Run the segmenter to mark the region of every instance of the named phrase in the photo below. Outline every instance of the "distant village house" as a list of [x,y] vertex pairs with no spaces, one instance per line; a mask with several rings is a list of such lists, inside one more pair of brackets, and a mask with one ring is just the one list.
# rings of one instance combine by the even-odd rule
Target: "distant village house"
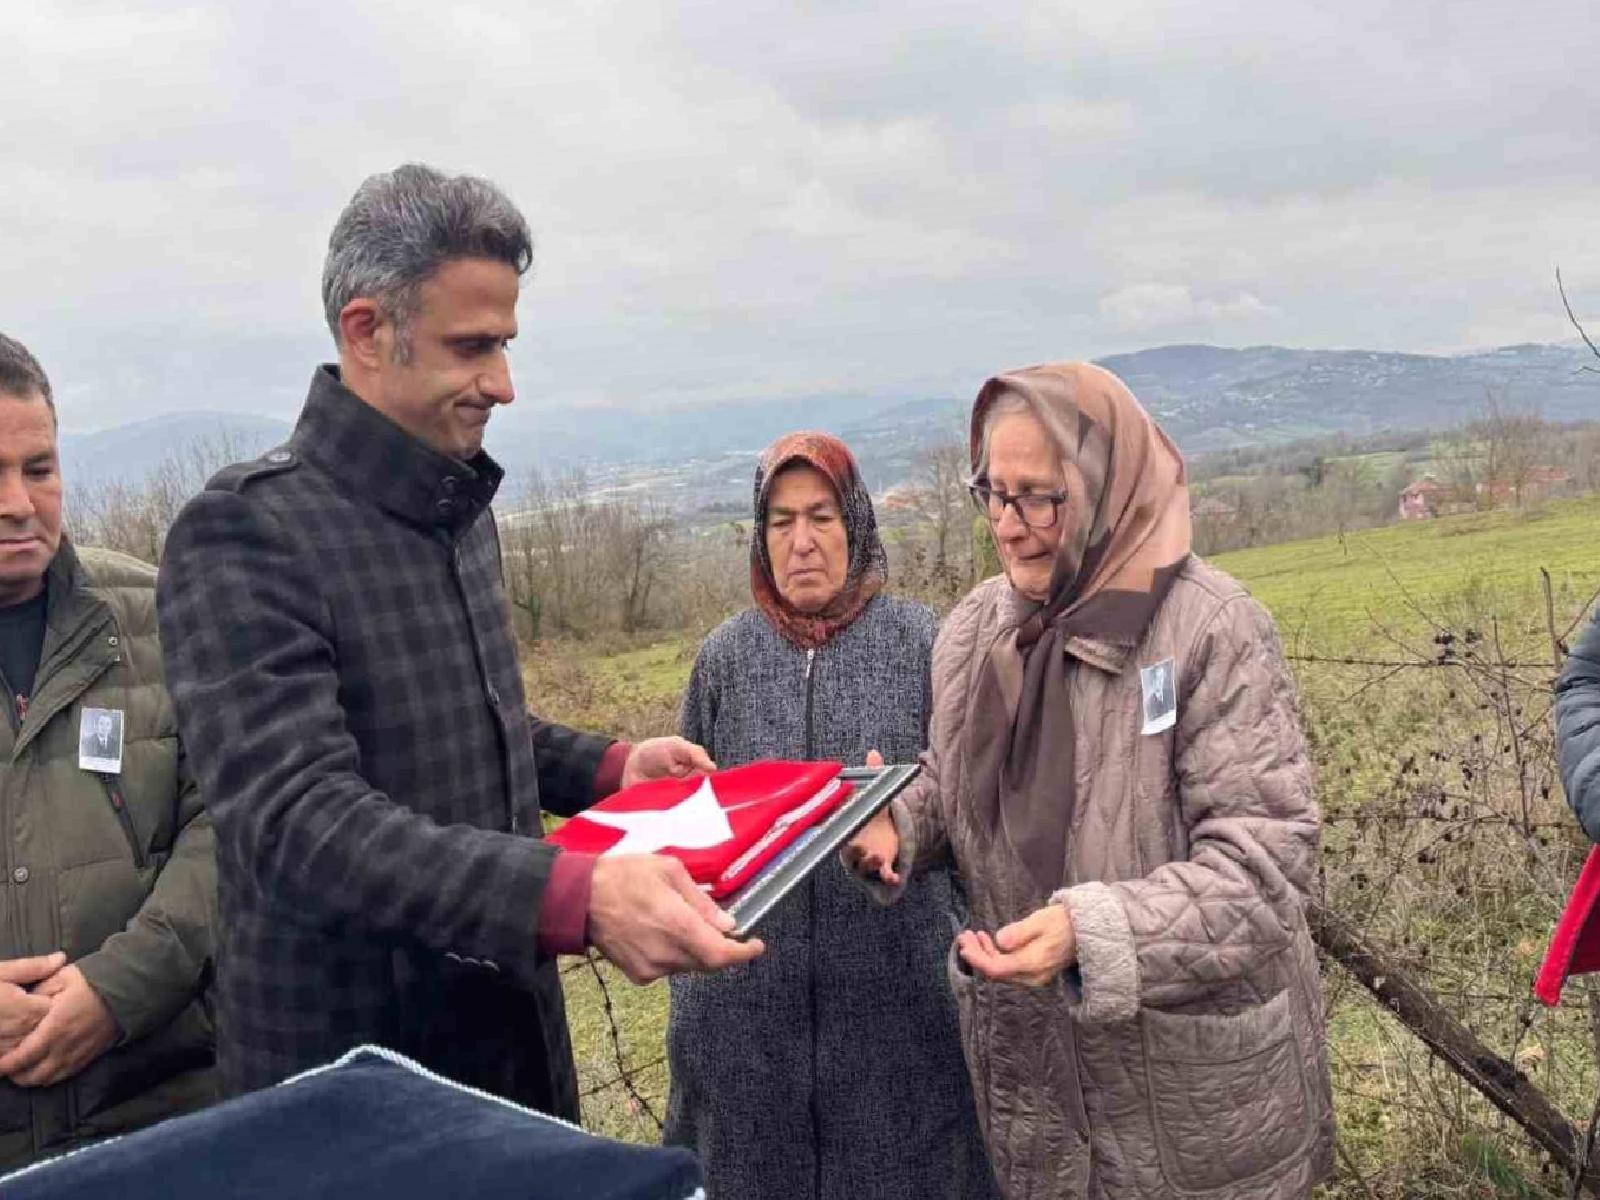
[[1401,520],[1427,519],[1438,515],[1438,497],[1444,489],[1432,475],[1426,475],[1410,484],[1400,493],[1398,514]]
[[1406,487],[1400,494],[1397,513],[1401,520],[1420,520],[1482,508],[1542,501],[1570,482],[1569,472],[1562,467],[1536,465],[1529,468],[1521,481],[1499,480],[1477,484],[1468,492],[1442,484],[1431,475],[1426,475]]

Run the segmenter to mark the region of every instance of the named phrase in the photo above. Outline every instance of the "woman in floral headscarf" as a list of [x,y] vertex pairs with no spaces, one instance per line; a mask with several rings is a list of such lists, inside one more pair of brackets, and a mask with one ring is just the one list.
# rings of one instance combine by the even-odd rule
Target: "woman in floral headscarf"
[[972,924],[952,943],[949,964],[984,1137],[1000,1187],[1012,1200],[1118,1200],[1203,1196],[1258,1200],[1305,1197],[1332,1162],[1332,1122],[1317,965],[1302,906],[1315,881],[1320,824],[1293,689],[1269,616],[1235,581],[1191,555],[1188,497],[1180,454],[1115,375],[1085,363],[1035,367],[991,379],[979,393],[970,423],[974,498],[991,523],[1006,575],[981,584],[947,617],[934,652],[931,739],[922,775],[848,846],[846,855],[890,902],[925,865],[953,861],[972,901]]
[[[763,929],[764,957],[719,975],[673,978],[668,1043],[672,1077],[666,1140],[694,1148],[702,1158],[710,1200],[990,1197],[994,1187],[979,1138],[943,963],[944,947],[959,921],[949,877],[938,870],[919,880],[900,909],[883,912],[832,862],[772,913]],[[882,594],[888,568],[870,499],[844,443],[826,434],[798,433],[781,438],[764,452],[756,470],[750,576],[755,606],[717,627],[699,651],[682,708],[681,730],[725,768],[758,759],[817,759],[859,763],[875,748],[892,761],[913,761],[925,745],[935,618],[925,606]],[[888,1091],[892,1080],[908,1085],[903,1094]]]

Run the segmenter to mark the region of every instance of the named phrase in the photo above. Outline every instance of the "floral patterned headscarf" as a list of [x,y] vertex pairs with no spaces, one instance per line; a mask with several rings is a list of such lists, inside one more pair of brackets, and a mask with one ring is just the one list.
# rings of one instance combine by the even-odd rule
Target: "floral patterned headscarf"
[[[802,649],[817,649],[850,625],[887,581],[887,557],[877,530],[874,508],[853,456],[842,440],[825,433],[808,431],[783,435],[761,454],[754,477],[754,527],[751,540],[751,591],[756,604],[784,639]],[[792,606],[779,592],[767,550],[768,507],[773,479],[786,467],[799,463],[813,468],[829,481],[838,499],[847,539],[849,557],[845,580],[840,592],[818,612],[806,613]]]

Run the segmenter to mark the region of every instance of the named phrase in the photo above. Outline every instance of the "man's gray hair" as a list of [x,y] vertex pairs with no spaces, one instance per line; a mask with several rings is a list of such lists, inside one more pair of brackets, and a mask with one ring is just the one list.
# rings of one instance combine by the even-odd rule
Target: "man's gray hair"
[[43,398],[54,418],[55,412],[52,389],[45,371],[37,360],[22,343],[0,332],[0,395],[18,398],[30,398],[36,393]]
[[533,255],[532,237],[521,213],[501,190],[485,179],[464,175],[451,177],[423,164],[406,164],[392,171],[371,176],[362,183],[341,214],[331,235],[323,272],[322,291],[326,320],[337,344],[341,341],[339,318],[344,307],[356,298],[372,298],[397,328],[396,354],[401,363],[409,359],[409,322],[416,310],[419,288],[447,262],[458,259],[487,259],[508,265],[520,276],[530,267]]

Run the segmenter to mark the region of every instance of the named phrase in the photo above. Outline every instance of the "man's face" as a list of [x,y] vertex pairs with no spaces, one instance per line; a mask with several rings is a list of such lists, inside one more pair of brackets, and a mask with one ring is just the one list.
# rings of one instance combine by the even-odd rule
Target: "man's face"
[[447,262],[419,289],[418,306],[409,323],[410,355],[403,364],[396,358],[397,331],[391,322],[381,320],[376,335],[380,353],[368,401],[411,435],[445,455],[465,462],[481,451],[486,424],[494,407],[515,399],[506,345],[517,333],[515,310],[519,287],[518,275],[510,266],[488,259],[460,259]]
[[95,731],[99,739],[103,742],[110,739],[113,723],[109,715],[101,714],[95,718]]
[[849,562],[849,547],[838,498],[826,477],[807,465],[788,466],[774,479],[769,494],[766,534],[768,555],[775,583],[781,596],[802,613],[818,612],[837,596],[844,586]]
[[58,550],[62,527],[62,491],[54,416],[42,395],[36,392],[24,397],[0,393],[0,605],[18,604],[33,598],[40,591],[47,568]]

